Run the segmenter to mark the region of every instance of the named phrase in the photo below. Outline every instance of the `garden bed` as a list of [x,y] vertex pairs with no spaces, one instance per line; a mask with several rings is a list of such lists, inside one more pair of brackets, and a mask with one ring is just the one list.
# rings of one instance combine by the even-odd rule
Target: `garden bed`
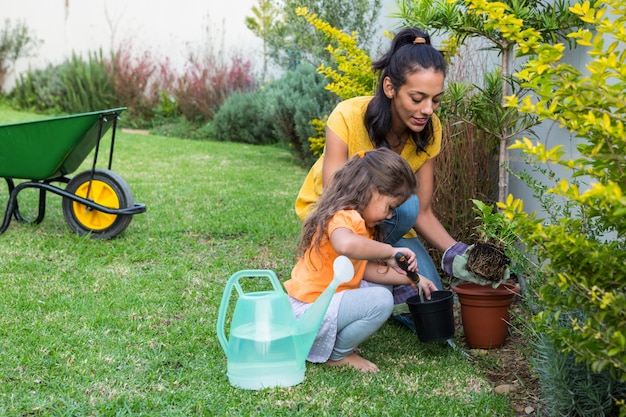
[[[512,391],[502,395],[509,395],[515,412],[514,416],[529,416],[546,415],[541,410],[540,392],[538,380],[533,374],[527,355],[528,353],[527,339],[523,333],[516,329],[513,322],[505,343],[501,348],[493,349],[470,349],[463,342],[460,343],[460,347],[469,352],[475,360],[480,362],[484,373],[494,389],[498,386],[505,390],[512,387]],[[516,300],[511,309],[512,316],[521,317],[525,314],[521,305]],[[459,305],[457,303],[455,310],[456,329],[460,332],[460,340],[462,341],[462,326],[460,319]]]

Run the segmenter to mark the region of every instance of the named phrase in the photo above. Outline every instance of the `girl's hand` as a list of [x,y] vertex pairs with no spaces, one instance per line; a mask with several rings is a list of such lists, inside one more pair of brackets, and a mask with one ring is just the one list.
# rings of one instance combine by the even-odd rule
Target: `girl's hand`
[[[396,254],[391,258],[385,259],[386,263],[393,269],[400,274],[405,275],[410,271],[414,274],[418,272],[416,255],[410,249],[401,247],[402,248],[394,248]],[[404,261],[404,265],[402,266],[398,264],[398,254],[401,254]]]
[[[419,275],[420,279],[419,284],[418,284],[421,288],[426,299],[429,300],[431,299],[431,292],[439,290],[436,286],[432,281],[425,277],[421,275]],[[415,289],[417,290],[417,288],[414,284]]]

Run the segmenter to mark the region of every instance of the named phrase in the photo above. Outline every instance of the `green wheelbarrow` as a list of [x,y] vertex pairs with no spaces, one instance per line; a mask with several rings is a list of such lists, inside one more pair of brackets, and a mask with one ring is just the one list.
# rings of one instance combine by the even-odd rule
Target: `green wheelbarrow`
[[[122,177],[111,171],[116,127],[119,116],[126,108],[113,109],[18,123],[0,125],[0,177],[4,177],[8,186],[9,196],[3,223],[0,227],[0,233],[5,232],[13,218],[21,222],[39,224],[45,217],[46,193],[51,192],[62,197],[62,208],[64,216],[71,229],[80,235],[89,235],[94,238],[110,239],[123,232],[131,222],[132,216],[147,211],[144,204],[135,204],[130,187]],[[40,189],[37,217],[32,220],[26,219],[20,212],[17,195],[26,188]],[[107,169],[96,168],[102,136],[111,128],[111,138]],[[79,167],[95,147],[92,168],[71,178],[67,177]],[[25,180],[16,185],[15,179]],[[51,183],[65,184],[64,188]]]

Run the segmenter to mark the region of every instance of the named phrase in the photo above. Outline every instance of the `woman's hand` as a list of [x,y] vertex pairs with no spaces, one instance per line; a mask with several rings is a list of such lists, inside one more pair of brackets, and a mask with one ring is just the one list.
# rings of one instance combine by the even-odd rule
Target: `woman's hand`
[[463,256],[467,252],[470,247],[466,244],[462,242],[457,242],[448,248],[447,248],[443,254],[441,266],[444,271],[450,276],[454,276],[453,266],[454,264],[454,259],[458,256]]

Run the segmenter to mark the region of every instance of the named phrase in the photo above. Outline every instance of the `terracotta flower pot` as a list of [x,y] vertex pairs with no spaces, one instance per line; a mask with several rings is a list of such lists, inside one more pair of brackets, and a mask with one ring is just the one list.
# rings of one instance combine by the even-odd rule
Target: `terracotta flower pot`
[[500,347],[504,342],[508,332],[509,308],[515,295],[519,293],[519,287],[509,284],[502,284],[498,287],[483,286],[473,283],[462,283],[452,288],[457,295],[461,306],[461,318],[467,344],[473,348],[487,349]]

